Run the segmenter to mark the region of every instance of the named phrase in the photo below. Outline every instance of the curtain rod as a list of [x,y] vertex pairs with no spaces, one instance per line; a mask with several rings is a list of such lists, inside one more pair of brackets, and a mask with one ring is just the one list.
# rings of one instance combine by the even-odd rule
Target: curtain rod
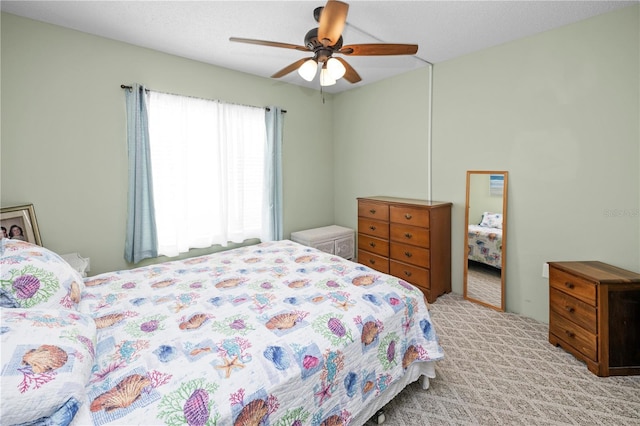
[[[122,89],[126,89],[131,90],[132,88],[132,86],[121,84],[120,87]],[[264,108],[268,111],[270,111],[270,107],[266,107]],[[287,113],[287,110],[282,110],[281,109],[282,113]],[[256,106],[248,105],[242,105],[245,106],[255,107]],[[145,89],[146,92],[148,92],[151,90],[149,89]],[[209,100],[211,99],[207,99],[205,100]],[[180,95],[183,96],[185,95]]]

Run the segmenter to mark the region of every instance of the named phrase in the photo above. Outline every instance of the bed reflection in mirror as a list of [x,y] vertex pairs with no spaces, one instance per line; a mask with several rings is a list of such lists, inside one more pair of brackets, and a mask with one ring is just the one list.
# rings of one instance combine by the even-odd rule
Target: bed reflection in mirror
[[507,205],[507,194],[508,172],[504,171],[467,171],[467,178],[465,219],[464,298],[469,300],[500,311],[505,311],[505,288]]

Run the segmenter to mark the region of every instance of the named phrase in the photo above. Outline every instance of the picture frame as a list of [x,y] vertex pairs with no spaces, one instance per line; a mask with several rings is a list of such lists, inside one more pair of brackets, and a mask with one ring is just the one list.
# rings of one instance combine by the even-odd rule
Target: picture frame
[[42,243],[33,205],[34,204],[27,204],[25,205],[3,208],[0,209],[0,224],[2,227],[0,237],[5,238],[23,240],[37,245],[42,246]]

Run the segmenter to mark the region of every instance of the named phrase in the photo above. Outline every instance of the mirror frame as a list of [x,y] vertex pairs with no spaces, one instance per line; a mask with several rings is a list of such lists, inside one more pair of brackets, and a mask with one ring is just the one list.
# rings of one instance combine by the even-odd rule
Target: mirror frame
[[[464,246],[463,244],[464,258],[463,289],[463,298],[473,302],[498,311],[505,312],[506,269],[507,211],[508,171],[489,171],[471,170],[467,171],[466,182],[465,220],[464,227]],[[503,230],[502,240],[501,261],[501,305],[498,307],[477,299],[468,296],[467,288],[468,282],[468,254],[469,250],[468,239],[469,207],[470,187],[470,182],[471,176],[477,174],[483,174],[487,175],[500,174],[504,176],[504,184],[502,200]]]

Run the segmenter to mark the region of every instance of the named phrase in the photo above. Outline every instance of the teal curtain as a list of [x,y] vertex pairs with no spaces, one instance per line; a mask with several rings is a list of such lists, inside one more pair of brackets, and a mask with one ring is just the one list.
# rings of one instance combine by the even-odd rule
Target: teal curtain
[[268,215],[263,228],[265,232],[263,236],[263,241],[278,240],[283,240],[283,210],[282,155],[283,119],[284,113],[280,107],[268,107],[265,114],[267,137],[267,158],[265,170],[266,177],[265,182],[265,188]]
[[151,162],[150,153],[148,119],[145,87],[135,83],[130,89],[125,89],[126,97],[128,154],[128,172],[129,176],[128,191],[128,214],[124,258],[129,262],[137,263],[143,259],[157,257],[158,247],[154,208]]

